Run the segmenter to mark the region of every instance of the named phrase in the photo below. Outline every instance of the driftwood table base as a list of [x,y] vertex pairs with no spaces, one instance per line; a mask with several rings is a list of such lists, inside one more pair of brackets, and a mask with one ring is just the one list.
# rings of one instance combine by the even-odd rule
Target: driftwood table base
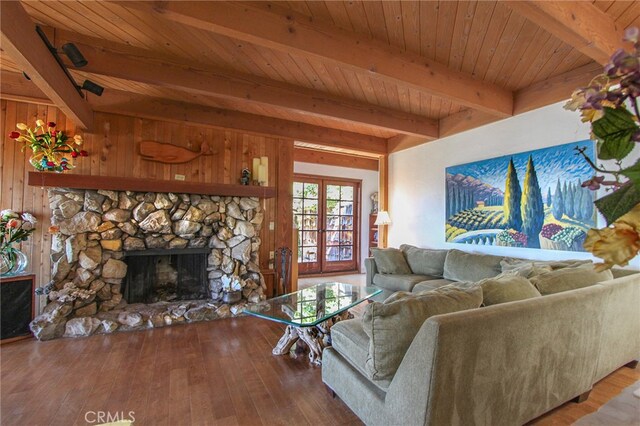
[[354,318],[352,314],[347,310],[318,325],[307,327],[297,327],[289,325],[275,347],[272,351],[273,355],[284,355],[290,352],[293,345],[300,340],[304,342],[309,349],[309,358],[311,363],[317,365],[322,365],[322,350],[326,347],[331,345],[330,328],[336,323],[342,320]]

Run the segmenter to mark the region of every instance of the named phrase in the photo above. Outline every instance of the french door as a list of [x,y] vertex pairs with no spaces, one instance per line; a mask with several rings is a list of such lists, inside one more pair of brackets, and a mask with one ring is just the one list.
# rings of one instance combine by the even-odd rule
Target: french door
[[298,231],[298,268],[300,274],[315,274],[357,270],[359,247],[359,221],[358,217],[360,196],[360,181],[304,175],[294,175],[293,208],[294,218]]

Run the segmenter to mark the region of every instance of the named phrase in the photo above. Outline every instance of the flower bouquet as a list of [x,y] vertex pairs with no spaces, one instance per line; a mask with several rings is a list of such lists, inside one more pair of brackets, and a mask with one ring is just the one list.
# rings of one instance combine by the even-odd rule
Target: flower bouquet
[[619,48],[612,56],[611,61],[604,67],[604,73],[595,77],[587,87],[576,90],[564,108],[574,111],[579,110],[583,121],[591,124],[592,139],[596,140],[599,160],[612,160],[616,167],[609,169],[596,163],[586,155],[583,148],[577,148],[577,155],[582,155],[595,172],[593,177],[581,185],[592,190],[607,189],[608,194],[596,200],[595,205],[606,220],[607,227],[600,229],[591,229],[587,234],[583,247],[605,261],[596,268],[605,269],[617,265],[624,266],[640,252],[640,160],[636,160],[634,164],[628,165],[624,161],[634,150],[640,141],[640,109],[637,101],[640,96],[640,29],[631,27],[625,33],[625,40],[632,43],[635,47],[631,53]]
[[17,248],[13,245],[27,240],[34,231],[37,222],[34,216],[29,213],[20,214],[8,209],[0,211],[0,275],[22,272],[26,266],[26,256]]
[[36,126],[32,129],[23,123],[18,123],[16,127],[21,131],[10,131],[9,137],[19,142],[25,143],[22,149],[28,148],[33,152],[29,160],[33,167],[40,171],[47,171],[62,172],[74,168],[72,161],[79,156],[85,157],[88,155],[87,151],[79,149],[83,142],[82,135],[75,135],[71,141],[64,131],[56,130],[56,123],[52,122],[48,122],[45,129],[45,123],[41,120],[36,120]]

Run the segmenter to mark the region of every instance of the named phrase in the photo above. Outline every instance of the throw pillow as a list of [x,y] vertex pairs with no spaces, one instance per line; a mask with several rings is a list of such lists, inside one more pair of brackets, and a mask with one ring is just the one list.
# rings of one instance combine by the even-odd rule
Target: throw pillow
[[534,287],[528,279],[517,274],[509,273],[501,274],[493,278],[489,278],[476,283],[483,289],[483,305],[488,306],[503,303],[532,298],[541,296],[540,292]]
[[445,260],[448,250],[425,249],[405,244],[400,246],[400,248],[404,253],[408,264],[413,273],[415,274],[439,277],[443,276]]
[[374,302],[366,306],[362,321],[364,330],[370,339],[369,348],[365,369],[369,377],[374,380],[390,380],[397,370],[405,354],[422,325],[429,317],[437,315],[469,309],[478,308],[482,302],[482,289],[478,286],[467,289],[461,289],[449,285],[431,291],[418,294],[413,294],[406,292],[400,292],[393,295],[383,303]]
[[486,278],[494,277],[501,273],[500,263],[504,258],[500,256],[487,255],[463,252],[463,251],[452,249],[447,253],[444,265],[444,270],[443,277],[450,280],[457,281],[467,281],[476,282]]
[[375,261],[378,272],[382,274],[407,275],[412,274],[411,270],[408,265],[403,252],[394,248],[388,248],[384,249],[378,248],[372,248],[371,250]]
[[546,295],[587,287],[603,281],[613,279],[613,274],[609,269],[601,272],[597,272],[592,264],[586,264],[578,267],[560,269],[533,277],[529,281],[539,290],[542,295]]
[[505,258],[500,263],[502,272],[514,271],[514,270],[518,271],[520,275],[525,276],[525,273],[529,272],[531,276],[536,275],[554,270],[570,267],[577,267],[586,264],[591,264],[592,260],[574,260],[552,261],[543,261],[509,258]]

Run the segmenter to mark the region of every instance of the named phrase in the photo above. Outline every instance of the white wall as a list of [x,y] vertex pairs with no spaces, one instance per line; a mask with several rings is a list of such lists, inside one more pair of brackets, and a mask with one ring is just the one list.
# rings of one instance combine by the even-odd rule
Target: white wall
[[362,180],[361,190],[360,219],[361,217],[360,232],[361,245],[360,250],[360,257],[361,271],[365,271],[364,264],[364,260],[368,255],[369,250],[368,233],[368,217],[372,207],[372,203],[370,197],[371,194],[378,191],[378,172],[369,170],[357,169],[308,163],[294,162],[294,173],[317,175],[324,177],[336,177]]
[[[390,155],[389,163],[390,213],[393,223],[389,227],[389,246],[396,247],[406,242],[420,247],[441,248],[460,248],[464,250],[545,260],[574,258],[595,259],[588,253],[456,244],[445,242],[445,167],[581,140],[589,139],[589,125],[580,122],[579,113],[563,110],[562,102],[505,120]],[[640,269],[640,257],[636,257],[631,263],[631,267]],[[630,164],[640,157],[640,150],[636,150]],[[606,223],[600,218],[599,228]]]

